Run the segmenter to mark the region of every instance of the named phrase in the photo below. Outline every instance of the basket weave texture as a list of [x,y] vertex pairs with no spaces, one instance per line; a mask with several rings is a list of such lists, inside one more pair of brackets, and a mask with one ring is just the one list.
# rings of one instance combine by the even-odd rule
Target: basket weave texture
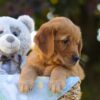
[[74,85],[70,91],[69,91],[64,95],[57,100],[81,100],[81,94],[82,96],[80,85],[82,83],[78,82],[75,86]]

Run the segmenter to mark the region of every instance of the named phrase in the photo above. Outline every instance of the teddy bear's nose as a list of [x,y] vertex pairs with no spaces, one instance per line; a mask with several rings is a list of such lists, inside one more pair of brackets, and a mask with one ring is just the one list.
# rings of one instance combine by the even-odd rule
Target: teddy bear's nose
[[13,40],[15,40],[13,36],[8,36],[6,40],[11,43],[15,41]]

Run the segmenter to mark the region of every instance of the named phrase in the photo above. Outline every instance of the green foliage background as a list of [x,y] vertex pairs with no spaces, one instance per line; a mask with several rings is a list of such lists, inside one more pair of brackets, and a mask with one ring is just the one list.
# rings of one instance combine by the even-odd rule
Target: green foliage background
[[100,29],[100,12],[97,8],[97,5],[100,4],[100,0],[0,0],[0,16],[6,16],[4,15],[11,16],[16,18],[20,15],[24,14],[28,14],[35,19],[36,25],[35,23],[36,29],[37,31],[41,24],[47,21],[53,17],[58,16],[64,16],[69,18],[76,24],[81,27],[83,37],[83,41],[84,45],[82,53],[82,59],[81,64],[82,64],[86,74],[86,78],[82,84],[83,97],[82,100],[100,100],[100,44],[97,40],[97,31],[99,27]]

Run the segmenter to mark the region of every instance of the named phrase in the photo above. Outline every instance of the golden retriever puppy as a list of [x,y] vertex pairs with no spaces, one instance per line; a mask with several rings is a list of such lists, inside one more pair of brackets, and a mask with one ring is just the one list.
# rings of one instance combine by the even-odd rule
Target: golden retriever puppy
[[29,55],[21,73],[19,84],[20,91],[25,92],[27,92],[32,89],[35,80],[37,76],[50,76],[50,79],[49,86],[52,92],[59,92],[64,88],[65,84],[65,80],[70,76],[79,76],[82,81],[84,78],[84,73],[80,65],[79,66],[79,62],[82,46],[82,39],[80,30],[72,21],[67,18],[63,17],[56,17],[50,21],[43,24],[38,31],[35,37],[34,42],[35,40],[35,45],[32,51]]

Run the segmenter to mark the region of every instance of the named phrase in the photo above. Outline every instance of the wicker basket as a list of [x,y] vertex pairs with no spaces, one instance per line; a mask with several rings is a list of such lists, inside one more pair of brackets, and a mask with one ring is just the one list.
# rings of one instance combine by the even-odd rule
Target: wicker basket
[[73,88],[63,96],[58,99],[59,100],[81,100],[81,95],[82,95],[80,86],[80,82],[79,82],[74,86],[73,87]]

